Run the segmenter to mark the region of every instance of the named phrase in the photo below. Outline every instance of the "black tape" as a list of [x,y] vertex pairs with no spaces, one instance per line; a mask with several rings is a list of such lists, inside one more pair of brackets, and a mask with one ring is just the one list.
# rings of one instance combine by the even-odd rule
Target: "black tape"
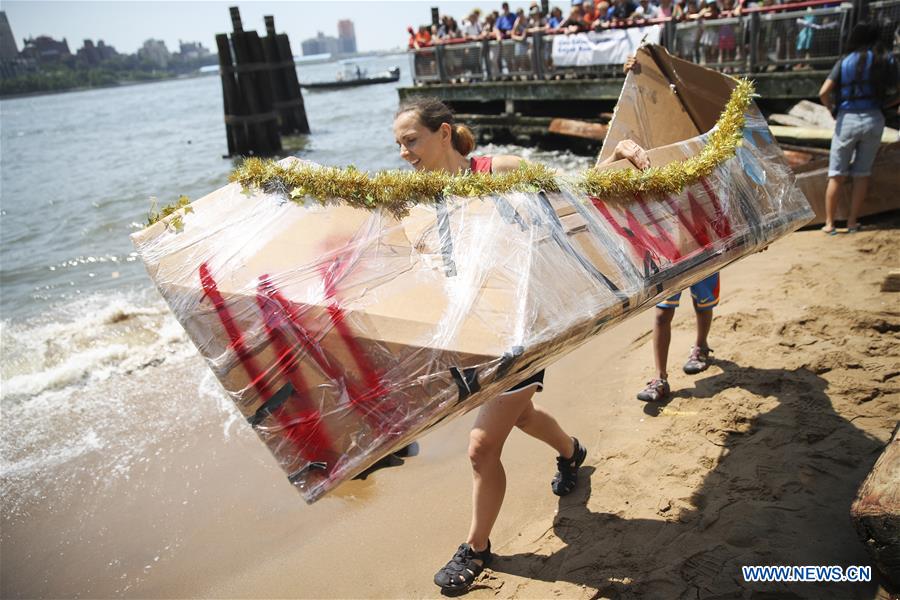
[[544,191],[538,193],[545,215],[548,219],[551,227],[551,236],[563,251],[575,258],[579,265],[593,277],[608,287],[623,303],[623,307],[628,308],[628,299],[614,283],[600,271],[568,241],[561,222]]
[[527,225],[522,217],[510,203],[502,197],[496,196],[491,196],[497,210],[506,223],[519,225],[521,231],[527,231]]
[[268,416],[279,407],[294,393],[294,389],[291,383],[286,383],[257,410],[252,416],[247,419],[251,426],[256,427]]
[[480,391],[480,384],[478,380],[477,371],[475,367],[463,369],[461,372],[457,367],[451,367],[450,372],[459,389],[459,397],[458,402],[462,402],[472,394]]
[[310,471],[317,470],[327,471],[328,467],[326,462],[315,461],[317,462],[312,462],[306,465],[297,471],[289,475],[288,479],[291,484],[296,484],[304,475]]

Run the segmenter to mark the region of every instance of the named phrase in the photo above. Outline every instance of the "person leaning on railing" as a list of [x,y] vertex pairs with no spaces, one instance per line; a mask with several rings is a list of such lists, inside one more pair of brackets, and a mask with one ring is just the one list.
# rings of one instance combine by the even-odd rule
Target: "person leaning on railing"
[[558,7],[553,7],[550,12],[545,24],[547,31],[554,31],[559,28],[560,25],[563,21],[562,10]]
[[575,33],[584,30],[586,27],[583,17],[581,5],[573,5],[569,14],[564,21],[560,24],[559,29],[567,33]]
[[480,38],[482,31],[482,26],[479,20],[480,10],[474,9],[463,22],[461,33],[464,38],[471,40]]
[[537,2],[532,2],[529,8],[527,26],[529,33],[535,33],[543,30],[546,21]]
[[836,63],[820,90],[820,101],[836,116],[835,131],[831,145],[825,207],[826,217],[822,231],[831,235],[837,233],[834,220],[839,192],[848,177],[852,178],[851,204],[847,222],[847,233],[858,231],[858,216],[867,192],[872,166],[880,145],[885,123],[882,107],[897,103],[898,63],[884,48],[880,40],[880,31],[877,25],[865,22],[856,25],[852,31],[848,45],[850,52]]
[[492,14],[486,18],[485,25],[483,29],[482,36],[485,39],[492,39],[498,42],[503,39],[503,32],[497,27],[496,23],[497,19],[496,15]]

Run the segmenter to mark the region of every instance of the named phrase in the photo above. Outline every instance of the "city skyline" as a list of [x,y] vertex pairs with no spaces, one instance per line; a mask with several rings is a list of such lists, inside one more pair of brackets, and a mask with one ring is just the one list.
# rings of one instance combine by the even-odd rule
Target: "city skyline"
[[[440,2],[414,0],[401,2],[351,1],[238,2],[206,1],[175,2],[142,0],[117,2],[79,1],[10,0],[2,2],[19,51],[25,38],[46,35],[59,40],[66,39],[71,46],[79,47],[84,39],[101,40],[124,53],[135,53],[148,38],[163,40],[169,48],[177,48],[179,41],[199,42],[214,49],[214,34],[232,32],[228,6],[239,5],[245,30],[264,31],[263,15],[274,15],[277,32],[288,33],[295,54],[300,54],[300,41],[315,37],[319,31],[337,37],[339,21],[347,19],[354,21],[357,47],[360,52],[406,47],[408,36],[405,27],[430,23],[431,7],[436,6],[459,20],[473,8],[480,7],[483,11],[499,9],[501,2],[460,1]],[[514,11],[517,6],[527,7],[528,2],[509,2]]]

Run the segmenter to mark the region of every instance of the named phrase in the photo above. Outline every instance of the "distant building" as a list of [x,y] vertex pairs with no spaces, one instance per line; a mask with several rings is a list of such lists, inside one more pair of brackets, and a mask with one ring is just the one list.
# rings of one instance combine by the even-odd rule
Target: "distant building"
[[168,65],[171,55],[166,46],[164,41],[152,39],[147,39],[137,53],[140,59],[149,63],[158,68],[165,69]]
[[39,36],[36,38],[28,38],[24,40],[24,45],[21,55],[24,58],[32,59],[40,63],[47,63],[58,62],[71,56],[67,41],[64,37],[62,41],[58,41],[48,36]]
[[6,15],[4,11],[0,11],[0,60],[13,60],[17,58],[19,54],[16,42]]
[[106,45],[103,40],[98,40],[96,48],[101,60],[107,60],[115,57],[119,55],[113,46]]
[[80,60],[82,62],[88,65],[95,65],[99,64],[100,60],[99,54],[92,40],[89,39],[85,39],[82,47],[76,51],[76,55]]
[[317,37],[308,39],[301,42],[302,51],[304,56],[320,54],[330,54],[334,55],[340,53],[339,39],[329,36],[325,36],[322,32],[318,32]]
[[182,60],[195,60],[204,58],[210,55],[210,51],[199,42],[184,42],[179,39],[179,44],[180,48],[179,53]]
[[95,46],[91,39],[85,39],[83,43],[83,47],[77,50],[76,55],[83,63],[93,66],[117,56],[118,54],[114,47],[106,45],[103,40],[99,40]]
[[357,46],[353,21],[348,19],[343,20],[339,20],[337,25],[338,29],[339,51],[345,54],[353,54],[357,52]]

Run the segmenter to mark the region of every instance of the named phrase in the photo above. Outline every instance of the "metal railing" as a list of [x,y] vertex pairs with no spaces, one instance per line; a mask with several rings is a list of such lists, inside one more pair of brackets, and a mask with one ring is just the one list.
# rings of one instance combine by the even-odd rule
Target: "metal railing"
[[882,43],[889,48],[893,47],[896,51],[900,45],[900,0],[881,0],[868,3],[868,14],[866,18],[875,23],[879,24],[882,34]]
[[746,67],[746,53],[745,40],[749,40],[749,19],[745,17],[731,17],[721,19],[680,22],[675,24],[675,39],[666,47],[671,53],[687,60],[727,71],[743,71]]
[[[854,5],[846,2],[837,6],[824,0],[812,0],[791,11],[783,5],[747,10],[743,15],[712,19],[683,20],[661,19],[656,22],[662,27],[661,43],[675,56],[727,72],[746,73],[787,68],[798,65],[827,69],[842,55],[854,18]],[[553,38],[564,33],[534,32],[523,40],[482,40],[438,44],[410,51],[413,79],[416,84],[457,83],[511,79],[545,79],[567,77],[604,77],[621,74],[621,64],[606,64],[586,66],[556,66],[553,61]],[[866,18],[882,25],[883,42],[896,53],[900,48],[900,0],[879,0],[868,4]]]
[[755,13],[751,14],[751,20],[758,18],[759,22],[756,29],[759,33],[756,45],[750,44],[755,70],[760,70],[769,67],[796,64],[818,65],[826,68],[831,66],[843,53],[845,41],[851,27],[852,5],[845,3],[838,7],[817,9],[809,8],[803,11],[765,14]]

